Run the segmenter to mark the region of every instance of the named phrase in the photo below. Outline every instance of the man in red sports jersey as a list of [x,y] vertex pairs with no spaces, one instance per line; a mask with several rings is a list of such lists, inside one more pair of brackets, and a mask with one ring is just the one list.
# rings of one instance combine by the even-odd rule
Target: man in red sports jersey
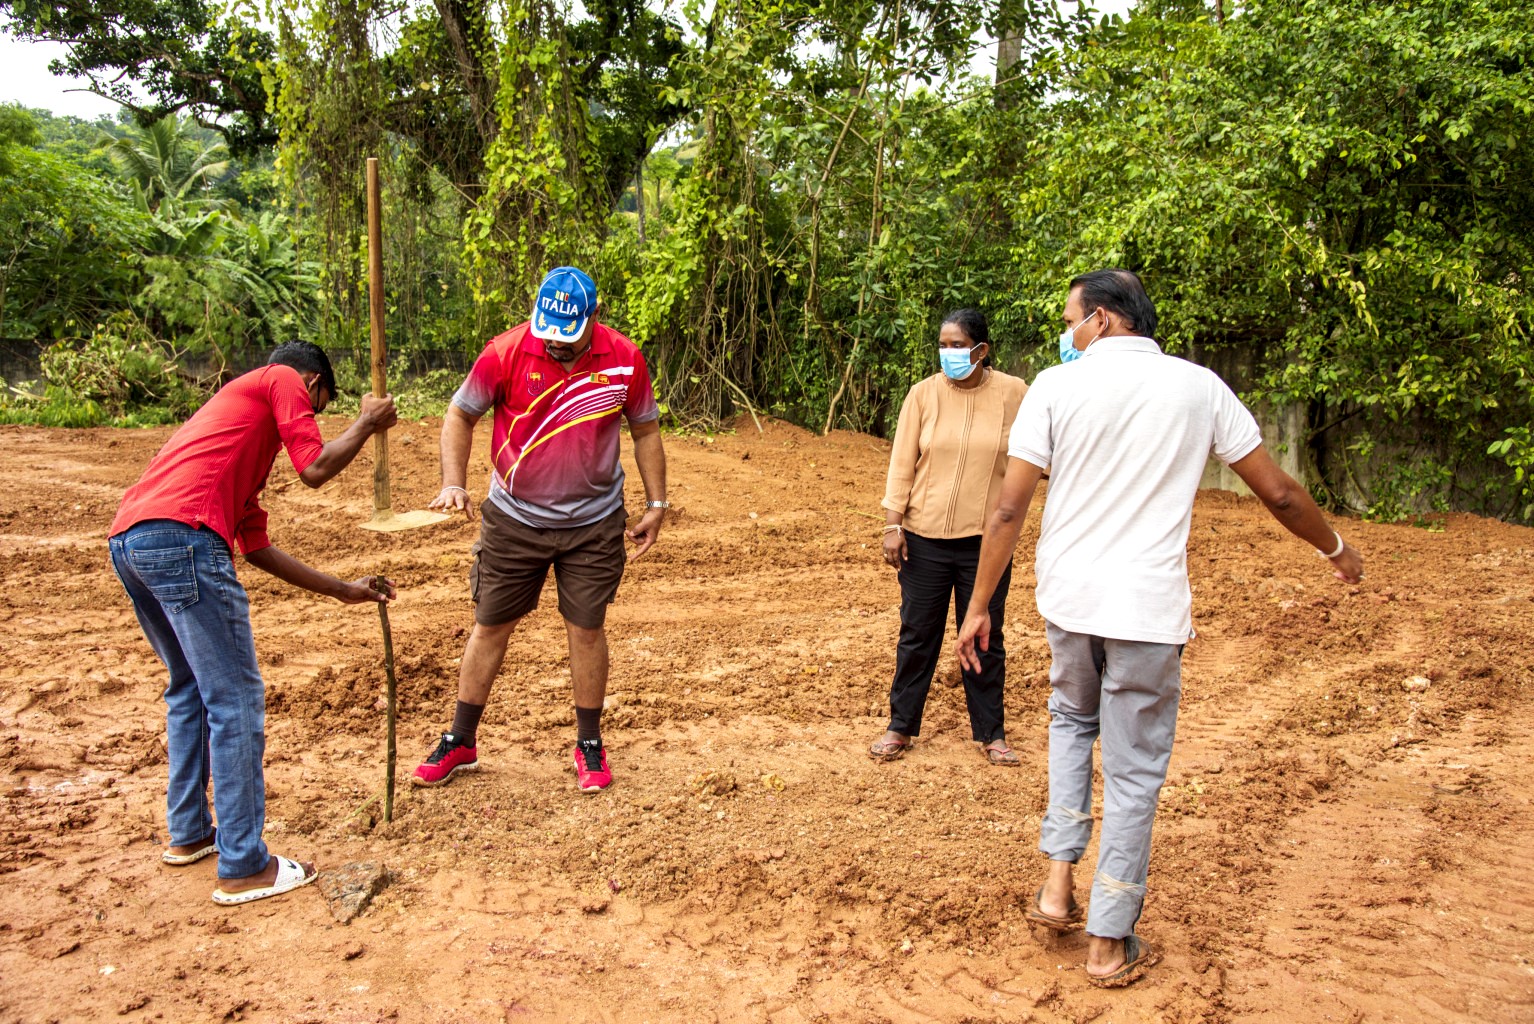
[[[314,866],[270,855],[264,843],[264,687],[254,651],[247,596],[236,576],[231,552],[237,543],[247,562],[291,584],[351,604],[392,599],[373,590],[373,576],[348,583],[313,569],[271,545],[266,530],[267,514],[257,502],[279,449],[284,447],[302,482],[316,488],[347,467],[368,438],[397,421],[393,398],[362,396],[359,418],[337,438],[325,444],[314,419],[337,391],[327,355],[317,345],[295,341],[278,346],[267,365],[230,381],[173,434],[125,496],[109,532],[110,557],[148,640],[171,674],[166,690],[169,846],[161,859],[172,867],[193,863],[216,852],[219,859],[215,902],[229,906],[277,895],[315,880]],[[210,778],[214,785],[215,831],[207,794]]]
[[[666,507],[666,464],[650,376],[639,348],[600,322],[596,285],[578,268],[561,267],[549,272],[538,292],[532,319],[490,340],[445,414],[441,438],[443,490],[430,506],[473,512],[464,482],[474,427],[493,408],[492,473],[469,573],[476,620],[461,663],[457,705],[452,725],[411,780],[418,786],[442,785],[458,772],[477,768],[476,730],[516,622],[535,608],[550,565],[555,570],[559,609],[566,627],[578,731],[573,756],[580,791],[596,794],[612,783],[599,726],[610,664],[604,628],[606,609],[615,597],[625,567],[624,535],[637,544],[632,557],[643,555],[656,541]],[[619,414],[629,422],[636,462],[648,497],[646,512],[633,528],[625,531],[624,472],[619,459]]]

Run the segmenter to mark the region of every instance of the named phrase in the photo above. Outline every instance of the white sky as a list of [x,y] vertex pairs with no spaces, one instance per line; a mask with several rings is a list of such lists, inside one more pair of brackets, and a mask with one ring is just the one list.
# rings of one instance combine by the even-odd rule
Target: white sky
[[60,44],[21,41],[0,30],[0,102],[9,103],[18,102],[27,107],[48,109],[56,115],[71,115],[89,120],[103,114],[114,117],[119,105],[91,93],[65,90],[83,88],[87,83],[58,77],[49,73],[48,66],[51,61],[65,56],[66,47]]
[[[53,76],[48,70],[49,62],[63,55],[66,48],[59,44],[20,41],[0,29],[0,103],[20,102],[24,106],[47,109],[57,115],[71,115],[91,120],[101,115],[115,116],[118,106],[111,101],[82,90],[86,82]],[[1101,14],[1126,13],[1134,5],[1134,0],[1096,0],[1095,6]],[[994,68],[994,53],[982,53],[976,55],[974,66],[978,73],[985,74],[988,68]],[[1070,0],[1062,0],[1061,7],[1074,7]]]

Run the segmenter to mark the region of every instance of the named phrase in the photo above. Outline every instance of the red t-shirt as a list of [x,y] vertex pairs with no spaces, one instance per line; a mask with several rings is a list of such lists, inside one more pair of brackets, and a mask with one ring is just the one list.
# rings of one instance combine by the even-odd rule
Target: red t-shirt
[[139,481],[128,490],[108,533],[112,537],[145,520],[166,519],[213,530],[233,547],[236,541],[244,554],[271,546],[266,530],[267,514],[257,503],[279,448],[286,447],[294,469],[301,473],[319,456],[324,444],[313,414],[310,397],[298,370],[282,365],[270,365],[249,372],[228,383],[177,430],[152,460]]
[[488,497],[507,513],[537,528],[570,528],[596,523],[623,505],[624,474],[619,457],[619,413],[632,424],[649,422],[659,416],[649,372],[638,347],[619,332],[597,323],[588,349],[568,367],[547,355],[543,342],[532,335],[526,322],[490,340],[452,401],[476,418],[495,408],[491,452],[494,471]]

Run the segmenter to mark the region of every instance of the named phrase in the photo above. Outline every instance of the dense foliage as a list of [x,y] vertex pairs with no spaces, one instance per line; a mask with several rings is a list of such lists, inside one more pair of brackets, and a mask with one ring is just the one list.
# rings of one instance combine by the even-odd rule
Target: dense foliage
[[[1290,438],[1321,497],[1389,519],[1450,506],[1527,519],[1534,513],[1531,365],[1534,87],[1526,6],[1509,0],[1402,3],[1144,0],[1127,20],[1031,0],[730,0],[657,7],[630,0],[281,1],[268,29],[192,0],[4,0],[16,31],[75,43],[69,67],[140,84],[154,100],[117,142],[88,144],[52,119],[28,129],[14,112],[0,115],[0,205],[18,214],[0,225],[2,335],[64,339],[62,347],[111,359],[116,349],[234,353],[297,331],[341,352],[364,345],[362,170],[366,155],[383,157],[391,344],[413,370],[461,366],[488,336],[519,320],[542,270],[572,260],[594,270],[613,321],[645,346],[673,423],[708,427],[740,411],[771,412],[820,429],[888,430],[907,386],[933,370],[936,324],[949,308],[977,304],[990,313],[1002,363],[1027,376],[1050,360],[1066,281],[1105,264],[1139,270],[1161,309],[1165,344],[1223,369],[1252,400],[1302,410],[1303,432]],[[237,162],[202,131],[158,115],[184,109],[225,132]],[[996,73],[973,74],[975,39],[999,39]],[[94,396],[127,409],[133,396]]]

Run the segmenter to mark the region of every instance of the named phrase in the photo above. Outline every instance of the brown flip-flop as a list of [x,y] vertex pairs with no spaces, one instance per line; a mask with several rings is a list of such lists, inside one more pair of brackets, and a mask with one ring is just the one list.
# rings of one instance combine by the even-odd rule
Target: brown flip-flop
[[1084,912],[1072,896],[1067,915],[1062,917],[1049,914],[1042,910],[1041,903],[1044,886],[1041,886],[1024,913],[1025,919],[1033,923],[1039,924],[1061,934],[1071,933],[1080,930],[1084,927]]
[[1089,981],[1095,986],[1105,988],[1116,988],[1128,986],[1143,977],[1147,970],[1161,961],[1161,954],[1150,944],[1135,935],[1130,935],[1124,939],[1126,960],[1123,966],[1111,974],[1101,977],[1088,975]]
[[888,762],[900,759],[904,754],[914,743],[914,738],[908,738],[902,741],[892,741],[886,742],[882,740],[875,742],[868,750],[869,758],[879,762]]

